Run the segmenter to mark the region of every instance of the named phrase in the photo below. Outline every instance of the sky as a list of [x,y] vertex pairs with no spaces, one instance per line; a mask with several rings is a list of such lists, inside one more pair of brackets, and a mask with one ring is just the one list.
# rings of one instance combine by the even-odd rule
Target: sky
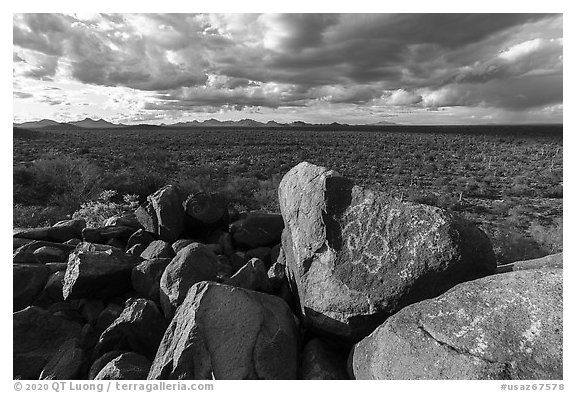
[[13,120],[18,123],[46,118],[58,121],[77,121],[87,117],[128,124],[142,123],[157,124],[211,119],[234,120],[249,118],[260,121],[367,124],[383,121],[405,124],[476,124],[563,123],[563,16],[558,14],[308,14],[13,14]]

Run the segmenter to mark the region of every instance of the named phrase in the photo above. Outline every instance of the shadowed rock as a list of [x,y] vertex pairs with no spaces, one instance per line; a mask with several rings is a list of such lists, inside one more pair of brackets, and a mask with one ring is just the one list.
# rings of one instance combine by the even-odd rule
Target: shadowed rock
[[397,201],[358,187],[333,171],[304,162],[291,169],[283,178],[279,187],[279,203],[286,226],[282,241],[290,281],[299,298],[301,309],[310,327],[331,334],[356,340],[368,334],[389,316],[408,304],[437,295],[457,283],[491,274],[495,271],[496,261],[491,245],[485,234],[471,224],[439,208]]
[[13,236],[19,238],[23,238],[44,241],[61,243],[74,238],[81,238],[82,231],[86,225],[85,220],[81,219],[62,221],[51,227],[24,229],[15,232]]
[[182,204],[182,200],[176,187],[172,185],[167,185],[147,197],[147,203],[136,210],[135,214],[138,220],[146,231],[156,234],[160,240],[164,240],[171,243],[178,239],[184,228],[184,210]]
[[78,339],[74,338],[67,341],[62,345],[56,353],[46,365],[42,371],[40,377],[41,380],[71,380],[79,377],[87,360],[81,347]]
[[111,351],[97,358],[92,364],[89,371],[88,375],[88,379],[93,380],[98,374],[108,363],[122,354],[128,352],[121,350],[114,350],[116,351]]
[[353,375],[358,379],[518,379],[524,380],[562,379],[562,351],[563,330],[562,307],[562,269],[540,269],[520,271],[495,275],[458,285],[439,297],[410,305],[391,317],[371,334],[356,345],[350,355]]
[[120,315],[102,334],[95,349],[96,356],[102,355],[113,350],[125,349],[137,352],[151,359],[153,359],[166,329],[167,324],[163,316],[158,309],[154,302],[146,299],[131,299],[126,302],[126,306]]
[[184,302],[178,309],[164,336],[147,379],[293,379],[297,377],[298,337],[294,318],[288,306],[279,298],[261,293],[210,282],[201,282],[191,288]]
[[132,285],[136,292],[143,297],[154,301],[160,304],[160,280],[165,269],[172,260],[164,257],[159,259],[154,259],[146,260],[133,268],[131,276]]
[[304,347],[302,357],[302,364],[300,374],[301,379],[308,380],[345,380],[349,379],[347,371],[347,352],[331,343],[319,338],[312,338]]
[[33,265],[13,264],[13,311],[19,311],[29,306],[39,297],[45,286],[49,277],[49,270],[43,265]]
[[184,220],[185,231],[189,236],[205,238],[211,232],[220,228],[227,228],[229,221],[228,209],[224,202],[216,196],[201,192],[189,196],[184,203],[184,209],[185,213]]
[[230,225],[230,233],[235,244],[245,249],[252,249],[264,246],[273,246],[279,242],[284,225],[281,215],[277,214],[255,212],[251,212],[244,218],[235,222]]
[[43,368],[67,340],[80,337],[81,325],[53,315],[49,312],[33,305],[13,314],[13,379],[38,379]]

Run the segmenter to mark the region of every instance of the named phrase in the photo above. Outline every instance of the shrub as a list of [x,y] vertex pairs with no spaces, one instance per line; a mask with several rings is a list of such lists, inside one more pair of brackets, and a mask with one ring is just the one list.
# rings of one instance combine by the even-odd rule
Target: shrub
[[530,224],[528,231],[531,236],[547,254],[552,254],[562,252],[563,248],[563,219],[561,218],[556,218],[551,226],[544,226],[534,222]]
[[109,218],[115,216],[120,216],[132,212],[138,207],[137,196],[129,194],[122,197],[122,201],[119,203],[112,201],[118,195],[116,191],[112,190],[106,190],[99,195],[97,200],[88,202],[81,205],[81,208],[73,214],[73,218],[82,218],[86,220],[87,227],[91,228],[104,226],[105,221]]

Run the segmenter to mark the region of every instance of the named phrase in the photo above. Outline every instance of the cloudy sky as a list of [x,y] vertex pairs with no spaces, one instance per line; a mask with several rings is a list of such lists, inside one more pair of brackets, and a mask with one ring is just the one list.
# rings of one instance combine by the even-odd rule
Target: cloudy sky
[[563,19],[561,15],[521,14],[193,14],[15,14],[13,18],[13,86],[14,122],[20,122],[47,118],[59,121],[73,121],[88,117],[126,123],[169,123],[214,118],[222,120],[250,118],[261,121],[289,122],[299,120],[310,122],[362,124],[387,121],[404,124],[448,124],[562,122],[563,108]]

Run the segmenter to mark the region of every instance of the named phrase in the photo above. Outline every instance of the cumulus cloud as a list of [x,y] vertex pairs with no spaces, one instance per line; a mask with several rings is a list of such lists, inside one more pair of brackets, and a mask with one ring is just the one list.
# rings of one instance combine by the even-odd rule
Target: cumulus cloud
[[85,15],[43,14],[15,14],[13,18],[14,56],[14,77],[16,81],[73,81],[88,85],[130,89],[146,93],[150,99],[140,102],[140,109],[158,111],[210,111],[221,106],[241,110],[248,108],[310,107],[320,102],[347,105],[349,109],[387,106],[393,108],[491,107],[517,111],[562,103],[562,16],[538,14],[254,14],[106,14]]

